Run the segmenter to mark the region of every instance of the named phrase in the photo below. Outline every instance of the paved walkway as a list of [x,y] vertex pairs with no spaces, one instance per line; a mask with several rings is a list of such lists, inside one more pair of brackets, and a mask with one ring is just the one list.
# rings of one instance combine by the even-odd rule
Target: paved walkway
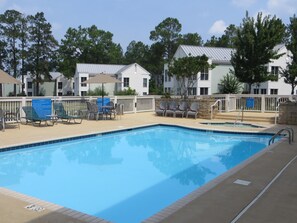
[[[154,220],[158,219],[162,222],[168,222],[172,223],[177,222],[232,222],[241,211],[248,207],[239,217],[237,222],[295,222],[297,218],[297,175],[296,177],[297,161],[293,159],[297,154],[297,147],[295,141],[291,146],[285,141],[275,144],[269,149],[224,176],[213,181],[206,185],[201,189],[207,192],[202,193],[190,202],[169,216],[164,215],[151,219]],[[153,113],[141,113],[137,114],[126,114],[117,120],[92,121],[84,120],[82,124],[76,124],[68,125],[60,123],[52,127],[48,126],[36,127],[29,125],[21,125],[20,129],[8,127],[5,132],[0,132],[1,148],[33,142],[40,142],[53,139],[62,138],[78,135],[102,132],[118,129],[130,128],[136,126],[161,123],[166,124],[173,124],[199,128],[239,131],[239,129],[205,125],[199,123],[206,120],[196,119],[198,120],[189,119],[156,117]],[[21,196],[17,198],[15,193],[10,194],[7,190],[0,188],[0,222],[11,223],[19,223],[28,222],[32,223],[45,222],[99,222],[101,221],[86,215],[81,217],[81,213],[75,212],[69,214],[69,210],[62,207],[47,205],[45,210],[40,212],[30,211],[23,207],[32,203],[36,204],[36,200],[27,200]],[[254,129],[250,128],[240,129],[243,131],[263,131],[274,132],[283,127],[281,126],[262,123],[255,123],[268,127],[265,129]],[[237,179],[246,180],[251,182],[249,186],[244,186],[232,183]],[[261,195],[255,202],[253,201],[259,194]],[[293,129],[297,132],[297,126],[292,126]],[[280,174],[280,172],[287,165],[286,169]],[[266,188],[269,183],[271,183],[270,187]],[[251,202],[255,203],[249,207]],[[221,120],[212,120],[216,122]],[[40,206],[44,206],[43,202]]]

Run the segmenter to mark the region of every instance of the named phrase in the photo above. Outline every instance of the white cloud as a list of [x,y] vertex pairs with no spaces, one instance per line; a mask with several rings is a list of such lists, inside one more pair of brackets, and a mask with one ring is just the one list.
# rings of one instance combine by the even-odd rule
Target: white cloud
[[226,25],[224,21],[222,20],[218,20],[214,22],[214,23],[209,30],[209,33],[212,34],[223,34],[226,29],[227,26]]
[[296,13],[297,9],[297,5],[296,0],[268,0],[267,5],[268,10],[273,12],[276,13],[283,13],[291,15],[295,13]]
[[257,0],[232,0],[232,3],[237,6],[242,7],[248,7],[254,4],[254,2],[255,4]]

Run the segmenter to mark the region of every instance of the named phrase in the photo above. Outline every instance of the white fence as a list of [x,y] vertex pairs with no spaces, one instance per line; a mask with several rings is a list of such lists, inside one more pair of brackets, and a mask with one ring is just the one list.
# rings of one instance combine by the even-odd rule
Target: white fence
[[[219,95],[205,96],[207,97],[211,97],[216,99],[220,99],[222,102],[222,111],[228,112],[233,111],[238,111],[242,109],[243,107],[244,111],[257,112],[263,112],[261,113],[270,112],[274,112],[278,111],[278,107],[280,103],[290,100],[296,100],[297,98],[296,96],[288,95],[259,95],[249,94],[235,95],[231,95],[227,94],[229,95]],[[254,102],[254,106],[251,107],[247,106],[247,99],[250,99],[248,98],[252,98]]]
[[[231,95],[219,95],[203,96],[199,96],[199,98],[211,98],[220,99],[222,103],[222,112],[239,111],[242,107],[245,111],[260,112],[277,112],[279,103],[294,99],[291,95],[249,95],[245,94],[241,95]],[[32,99],[41,98],[50,98],[52,102],[59,101],[63,102],[65,108],[69,114],[73,114],[79,111],[83,111],[87,110],[86,103],[84,102],[88,101],[97,100],[97,97],[92,96],[88,97],[80,97],[64,96],[62,97],[4,97],[0,98],[0,108],[7,111],[15,112],[19,109],[23,106],[31,105]],[[160,96],[116,96],[112,97],[108,97],[116,104],[122,104],[124,108],[124,113],[131,113],[151,111],[155,111],[155,99],[160,98]],[[254,107],[247,107],[246,104],[247,98],[254,98]]]
[[[21,118],[24,115],[21,108],[24,106],[30,106],[32,103],[32,99],[41,99],[50,98],[54,102],[58,102],[56,101],[62,102],[64,106],[68,113],[72,115],[81,111],[87,111],[86,101],[95,101],[99,97],[80,97],[64,96],[62,97],[4,97],[0,98],[0,108],[6,111],[15,112],[19,109]],[[151,111],[155,111],[155,99],[159,96],[115,96],[113,97],[109,97],[111,101],[118,105],[122,103],[123,107],[124,113],[131,113]]]

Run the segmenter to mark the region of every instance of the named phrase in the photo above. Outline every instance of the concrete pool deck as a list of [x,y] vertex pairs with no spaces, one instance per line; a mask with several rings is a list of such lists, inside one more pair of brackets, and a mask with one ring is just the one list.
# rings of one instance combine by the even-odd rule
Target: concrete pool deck
[[[257,157],[250,160],[242,166],[223,178],[218,179],[207,184],[204,188],[205,193],[201,193],[190,202],[169,216],[161,214],[155,217],[151,218],[151,222],[155,221],[175,223],[176,222],[232,222],[244,208],[249,207],[250,202],[254,202],[235,222],[294,222],[297,218],[297,176],[296,172],[297,166],[297,160],[292,160],[297,154],[297,147],[295,141],[290,145],[287,140],[277,143]],[[214,129],[234,131],[275,132],[285,126],[279,125],[275,125],[257,122],[252,124],[256,124],[267,127],[265,129],[241,128],[202,125],[200,122],[204,122],[208,120],[161,117],[157,117],[151,112],[146,113],[126,114],[116,120],[102,120],[98,121],[90,120],[84,120],[82,124],[65,124],[59,123],[53,127],[49,126],[36,127],[31,125],[21,125],[20,129],[7,127],[6,131],[0,133],[1,148],[19,145],[34,142],[40,142],[60,138],[65,138],[73,136],[116,130],[151,124],[173,124],[210,130]],[[43,207],[44,203],[36,204],[36,200],[29,200],[16,196],[1,188],[0,193],[0,210],[1,222],[12,223],[65,222],[104,222],[86,215],[77,218],[81,213],[75,212],[69,214],[69,210],[56,206],[51,207],[50,204],[44,210],[39,212],[26,209],[24,207],[33,203]],[[238,179],[252,182],[247,186],[240,185],[232,183]],[[294,129],[296,138],[297,126],[289,126]],[[222,122],[222,120],[211,120],[214,122]],[[257,200],[252,201],[260,194]],[[287,168],[282,170],[288,164]],[[269,183],[270,187],[266,188]]]

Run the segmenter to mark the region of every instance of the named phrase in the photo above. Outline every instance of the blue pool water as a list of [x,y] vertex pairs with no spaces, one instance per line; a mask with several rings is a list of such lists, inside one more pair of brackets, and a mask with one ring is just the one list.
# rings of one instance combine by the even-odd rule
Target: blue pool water
[[177,127],[167,126],[155,126],[108,134],[37,146],[0,153],[0,186],[4,187],[51,202],[118,223],[139,222],[149,217],[179,199],[258,152],[267,146],[271,135],[241,134],[221,133],[200,131]]

